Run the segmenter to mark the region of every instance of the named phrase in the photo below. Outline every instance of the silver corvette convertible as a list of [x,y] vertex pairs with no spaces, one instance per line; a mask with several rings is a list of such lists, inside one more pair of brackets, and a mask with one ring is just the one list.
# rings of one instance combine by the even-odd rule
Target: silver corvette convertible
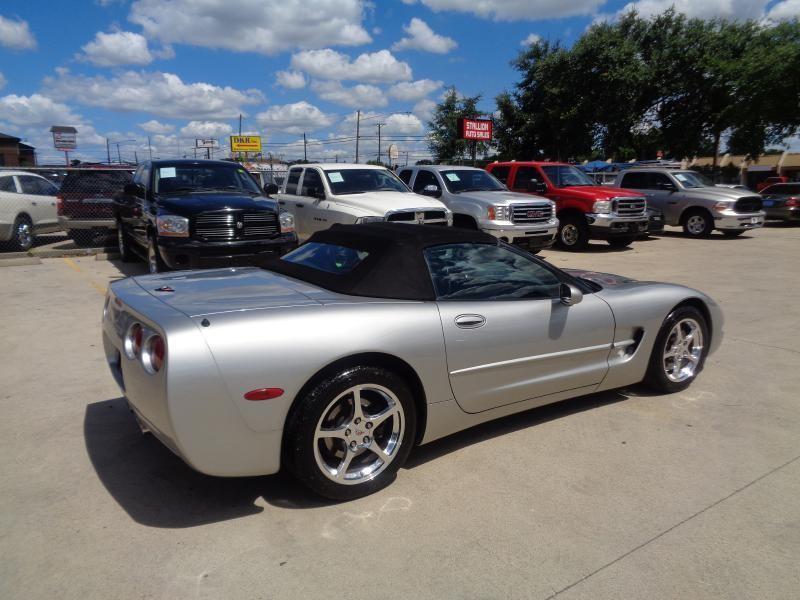
[[283,466],[314,491],[331,499],[348,499],[371,493],[389,484],[415,444],[423,444],[486,421],[556,401],[643,381],[660,392],[675,392],[688,386],[721,340],[722,314],[716,303],[703,293],[679,285],[637,281],[600,273],[564,271],[479,231],[400,224],[335,225],[264,268],[225,269],[134,277],[113,283],[106,299],[102,324],[105,352],[110,369],[140,423],[194,469],[215,476],[246,476],[275,473]]

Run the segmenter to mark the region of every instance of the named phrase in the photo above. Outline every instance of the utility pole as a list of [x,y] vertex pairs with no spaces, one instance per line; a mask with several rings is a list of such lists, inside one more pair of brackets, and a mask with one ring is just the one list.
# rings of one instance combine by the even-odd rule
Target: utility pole
[[134,149],[135,162],[138,166],[138,152],[135,150]]
[[149,159],[152,160],[152,150],[150,140],[150,136],[148,136],[148,143]]
[[109,140],[110,139],[106,138],[107,152],[107,164],[111,165],[110,151]]
[[303,135],[304,151],[304,161],[307,161],[307,147],[306,134],[304,131]]
[[239,119],[239,136],[241,136],[242,128],[242,116],[240,112]]
[[359,146],[360,124],[360,109],[357,113],[357,127],[356,142],[355,159],[355,163],[359,163]]
[[118,143],[116,143],[116,145],[118,153],[118,160],[119,164],[122,164],[120,152],[120,144]]
[[377,159],[380,164],[381,161],[381,127],[385,126],[387,124],[383,123],[378,123],[376,126],[378,130],[378,146]]

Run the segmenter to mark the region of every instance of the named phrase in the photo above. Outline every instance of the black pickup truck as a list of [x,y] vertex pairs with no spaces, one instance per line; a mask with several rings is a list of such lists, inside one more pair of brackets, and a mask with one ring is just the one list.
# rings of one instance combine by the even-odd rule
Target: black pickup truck
[[147,259],[150,272],[155,273],[167,270],[242,265],[257,265],[265,258],[285,253],[298,245],[291,213],[280,211],[277,201],[269,196],[278,189],[273,185],[260,189],[245,169],[233,162],[205,160],[155,160],[143,163],[138,168],[131,183],[115,196],[115,215],[119,250],[122,260],[132,260],[136,253]]

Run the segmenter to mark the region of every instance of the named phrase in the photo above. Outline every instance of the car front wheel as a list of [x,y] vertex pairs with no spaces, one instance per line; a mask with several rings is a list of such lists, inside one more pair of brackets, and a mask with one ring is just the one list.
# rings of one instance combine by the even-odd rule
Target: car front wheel
[[10,241],[13,250],[25,252],[31,248],[34,240],[33,229],[31,221],[27,216],[18,216],[13,225],[12,237]]
[[685,234],[691,237],[708,237],[711,233],[713,229],[713,221],[711,215],[704,210],[691,210],[686,216],[683,225],[683,230]]
[[644,382],[653,389],[665,393],[672,393],[680,391],[688,387],[702,369],[708,352],[709,333],[706,319],[696,307],[684,306],[676,309],[667,316],[656,338]]
[[568,216],[560,219],[560,222],[557,239],[558,245],[566,250],[579,251],[585,249],[588,244],[589,238],[589,233],[588,228],[582,217]]
[[288,468],[299,481],[321,496],[335,500],[350,500],[376,492],[390,484],[408,456],[415,436],[416,416],[412,395],[406,382],[391,371],[379,367],[360,366],[347,369],[318,383],[296,403],[287,420],[284,441],[284,461]]

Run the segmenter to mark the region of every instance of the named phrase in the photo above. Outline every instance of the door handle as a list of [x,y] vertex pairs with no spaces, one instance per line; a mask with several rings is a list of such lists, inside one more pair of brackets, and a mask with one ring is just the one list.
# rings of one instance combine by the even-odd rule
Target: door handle
[[482,327],[485,323],[486,319],[484,316],[476,314],[463,314],[465,315],[460,315],[455,318],[455,323],[457,327],[466,329]]

